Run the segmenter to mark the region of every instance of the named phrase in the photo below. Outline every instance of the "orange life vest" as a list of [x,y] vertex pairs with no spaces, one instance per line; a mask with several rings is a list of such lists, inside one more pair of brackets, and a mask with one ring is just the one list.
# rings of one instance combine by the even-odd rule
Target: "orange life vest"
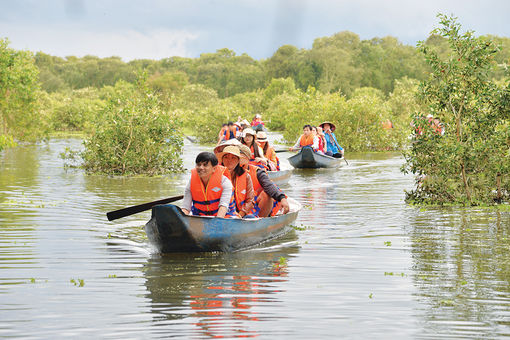
[[223,139],[226,140],[234,139],[236,136],[238,129],[237,125],[232,127],[228,128],[223,132]]
[[281,203],[275,200],[273,202],[273,207],[270,213],[270,216],[274,216],[278,213],[281,208]]
[[258,197],[262,191],[263,190],[258,180],[257,175],[257,171],[258,167],[250,164],[248,164],[248,169],[252,181],[254,193],[254,207],[251,212],[254,216],[258,216],[260,209],[257,202],[258,202]]
[[[235,189],[233,186],[232,190],[232,194],[231,199],[229,204],[228,213],[227,211],[226,217],[230,217],[235,215],[234,213],[236,209],[236,205],[235,201],[234,190]],[[232,183],[232,180],[230,172],[226,167],[222,166],[224,168],[223,175],[226,176]]]
[[268,160],[275,161],[276,159],[276,154],[273,148],[272,147],[268,147],[266,152],[265,156]]
[[257,167],[252,165],[248,165],[248,169],[250,176],[252,180],[254,192],[255,196],[258,196],[262,190],[262,188],[258,180],[257,175]]
[[[207,187],[205,187],[195,168],[191,170],[191,175],[190,188],[192,199],[192,206],[191,210],[193,215],[197,215],[216,216],[219,209],[219,205],[223,189],[222,188],[221,182],[226,168],[222,166],[218,165],[216,169],[211,176],[207,185]],[[233,196],[226,216],[233,216],[232,206],[234,202],[233,203]]]
[[312,146],[313,144],[313,140],[314,136],[311,134],[310,134],[307,136],[306,136],[303,134],[300,138],[300,147],[308,146]]
[[234,192],[235,202],[237,209],[237,211],[241,211],[241,209],[244,204],[246,199],[247,187],[247,179],[246,172],[241,175],[242,176],[237,176],[236,179],[234,187]]
[[259,148],[259,152],[260,150],[259,144],[255,143],[250,146],[251,156],[250,161],[249,159],[249,164],[253,165],[265,170],[267,169],[267,165],[266,162],[261,161],[257,161],[255,160],[254,147],[255,147]]
[[266,159],[274,165],[274,168],[271,168],[272,166],[268,164],[268,170],[272,171],[276,170],[274,169],[275,167],[277,171],[281,170],[279,168],[279,160],[273,147],[269,146],[268,146],[266,151],[264,155]]
[[250,146],[251,155],[251,159],[249,160],[254,160],[255,158],[254,145],[257,145],[258,147],[258,144],[255,144],[255,143]]

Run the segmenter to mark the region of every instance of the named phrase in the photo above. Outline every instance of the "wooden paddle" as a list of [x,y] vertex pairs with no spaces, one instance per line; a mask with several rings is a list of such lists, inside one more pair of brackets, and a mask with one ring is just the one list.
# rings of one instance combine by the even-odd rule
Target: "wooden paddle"
[[167,198],[155,201],[129,207],[109,212],[106,214],[109,221],[135,214],[152,208],[153,206],[161,204],[165,204],[173,202],[182,199],[183,195],[176,196]]

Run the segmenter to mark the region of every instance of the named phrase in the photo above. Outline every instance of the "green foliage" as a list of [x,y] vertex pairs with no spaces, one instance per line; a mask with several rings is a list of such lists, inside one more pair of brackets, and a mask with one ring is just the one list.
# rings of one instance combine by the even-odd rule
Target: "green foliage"
[[102,98],[102,92],[94,88],[86,88],[78,90],[48,93],[43,93],[40,98],[41,112],[48,118],[52,131],[71,131],[90,132],[92,127],[92,122],[96,120],[100,112],[105,107],[105,102]]
[[37,66],[41,72],[42,76],[41,80],[43,89],[49,92],[68,89],[79,89],[89,87],[93,87],[100,88],[107,85],[114,85],[117,81],[122,80],[134,83],[136,79],[136,69],[123,62],[119,57],[99,58],[95,56],[87,56],[80,58],[70,56],[65,59],[47,55],[39,51],[34,58]]
[[232,103],[240,108],[239,109],[243,112],[242,119],[248,119],[258,113],[264,112],[263,105],[263,90],[257,90],[251,92],[241,93],[227,99]]
[[346,110],[343,112],[338,112],[333,121],[338,122],[337,129],[337,137],[342,136],[339,141],[343,147],[350,151],[374,150],[393,149],[397,146],[392,145],[391,140],[387,138],[387,131],[382,128],[382,123],[385,117],[389,117],[389,107],[383,99],[383,95],[381,91],[373,88],[362,88],[355,91],[351,99],[346,102]]
[[182,162],[180,158],[182,147],[182,135],[178,132],[179,124],[176,120],[174,115],[161,110],[161,104],[158,97],[149,91],[144,80],[140,79],[136,86],[120,81],[110,90],[105,107],[95,123],[92,135],[84,143],[85,149],[81,155],[84,161],[83,167],[90,172],[99,172],[116,175],[123,174],[146,174],[153,175],[182,170]]
[[38,70],[34,63],[33,55],[29,52],[25,51],[17,51],[8,47],[9,43],[7,39],[0,39],[0,122],[3,134],[12,136],[17,139],[28,141],[33,141],[45,136],[47,131],[45,123],[38,114],[37,97],[39,93],[38,76]]
[[318,124],[321,117],[325,111],[329,111],[327,108],[331,102],[331,95],[322,94],[314,88],[309,88],[307,92],[297,91],[293,94],[285,93],[274,98],[269,107],[267,116],[271,119],[273,125],[284,126],[283,136],[288,142],[293,142],[301,135],[303,125],[308,124]]
[[382,129],[382,121],[389,118],[395,124],[401,127],[406,125],[406,121],[401,121],[401,117],[392,115],[391,109],[383,93],[379,90],[371,88],[364,88],[355,90],[351,99],[347,99],[339,93],[325,94],[310,87],[306,93],[297,90],[292,94],[284,93],[273,98],[266,114],[271,120],[271,126],[282,126],[284,139],[292,143],[300,136],[304,124],[318,125],[324,121],[332,121],[337,126],[335,133],[341,146],[350,151],[385,150],[392,150],[400,148],[404,145],[406,137],[403,133],[403,128],[387,130]]
[[185,86],[180,92],[173,96],[172,101],[171,107],[174,109],[190,110],[191,111],[207,107],[214,103],[218,101],[218,96],[216,92],[212,89],[206,87],[202,85],[191,84]]
[[449,51],[441,55],[429,44],[421,43],[419,47],[432,71],[428,79],[420,85],[420,96],[429,109],[425,112],[441,119],[445,126],[445,135],[440,135],[422,115],[415,117],[413,123],[421,133],[414,133],[412,146],[405,154],[406,162],[402,170],[416,175],[416,188],[407,194],[408,201],[420,203],[445,204],[456,203],[470,205],[489,204],[510,198],[510,180],[507,176],[510,172],[510,94],[508,85],[503,87],[490,80],[489,76],[495,65],[495,59],[498,49],[492,41],[482,37],[475,37],[472,31],[460,33],[460,25],[455,18],[439,15],[441,27],[431,32],[443,37],[448,43]]
[[[217,94],[214,90],[204,87],[206,86],[193,84],[191,85],[187,85],[178,93],[173,95],[171,99],[170,110],[176,114],[183,123],[184,127],[192,131],[197,131],[196,118],[208,108],[219,101]],[[214,140],[212,133],[210,136],[203,138],[205,140]]]
[[236,120],[238,116],[244,116],[244,113],[239,106],[226,99],[222,99],[215,102],[209,106],[195,111],[189,121],[193,124],[196,138],[197,137],[201,143],[212,143],[217,141],[217,137],[223,123]]
[[393,121],[402,122],[405,126],[406,130],[408,130],[411,119],[410,117],[416,112],[421,112],[425,109],[416,96],[417,95],[419,82],[414,79],[405,77],[395,81],[394,89],[392,93],[390,93],[388,101],[391,111],[391,117],[388,117]]
[[330,37],[319,38],[314,41],[312,50],[310,52],[312,60],[317,66],[319,73],[317,77],[317,88],[323,92],[340,92],[348,96],[354,91],[354,89],[360,86],[362,71],[356,64],[356,59],[360,53],[360,41],[359,36],[351,32],[345,31],[336,34]]
[[[175,93],[186,84],[202,85],[215,91],[221,99],[261,89],[275,79],[293,79],[296,88],[305,91],[311,86],[322,92],[329,93],[340,92],[349,98],[358,87],[369,87],[380,89],[386,96],[394,90],[396,79],[407,77],[411,79],[424,80],[429,68],[415,47],[404,45],[392,36],[362,40],[355,32],[343,31],[331,36],[316,38],[311,49],[300,49],[291,45],[283,45],[267,60],[258,61],[245,54],[237,56],[233,51],[227,48],[220,49],[213,53],[204,53],[198,58],[171,57],[160,60],[141,59],[124,63],[119,57],[101,58],[92,56],[59,58],[39,52],[35,55],[36,64],[40,71],[40,78],[43,90],[50,92],[91,87],[100,88],[107,85],[113,85],[120,79],[134,84],[136,80],[136,72],[145,71],[150,75],[149,84],[167,100],[167,93]],[[442,59],[448,52],[448,44],[445,38],[438,34],[432,34],[424,44],[437,51]],[[503,66],[508,65],[510,53],[510,38],[490,36],[504,49],[496,58],[497,63]],[[492,71],[492,76],[499,80],[504,79],[505,72],[503,67]]]
[[294,94],[296,89],[295,84],[292,78],[280,78],[278,79],[272,79],[270,83],[263,91],[263,95],[262,104],[264,109],[267,109],[272,99],[279,95],[285,93]]
[[17,145],[17,144],[12,137],[13,136],[5,135],[0,135],[0,151],[1,151],[5,148],[13,147]]
[[149,78],[148,83],[149,87],[159,95],[165,103],[170,104],[171,99],[171,95],[180,91],[189,83],[188,77],[185,73],[181,71],[175,72],[165,72],[164,74],[156,73]]
[[202,84],[215,90],[221,99],[227,97],[240,93],[250,91],[263,86],[263,73],[260,64],[247,55],[236,56],[234,52],[226,48],[222,48],[215,53],[204,53],[196,62],[196,70],[194,82]]

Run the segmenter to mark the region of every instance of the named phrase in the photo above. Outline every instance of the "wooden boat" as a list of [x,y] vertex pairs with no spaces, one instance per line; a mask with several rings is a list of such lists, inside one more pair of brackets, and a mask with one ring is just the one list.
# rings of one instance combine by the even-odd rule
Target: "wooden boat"
[[330,168],[339,166],[341,162],[342,158],[335,158],[330,156],[319,154],[313,151],[312,147],[306,146],[301,149],[299,153],[288,158],[291,165],[295,168]]
[[269,178],[278,186],[287,183],[291,176],[291,170],[283,170],[279,171],[268,171],[267,173]]
[[207,216],[189,216],[184,214],[179,207],[172,204],[157,205],[152,208],[152,216],[150,220],[144,227],[149,240],[161,253],[182,252],[222,251],[229,252],[250,247],[282,235],[292,229],[288,226],[296,219],[301,206],[297,201],[288,198],[290,210],[287,214],[264,218],[243,219],[218,218]]

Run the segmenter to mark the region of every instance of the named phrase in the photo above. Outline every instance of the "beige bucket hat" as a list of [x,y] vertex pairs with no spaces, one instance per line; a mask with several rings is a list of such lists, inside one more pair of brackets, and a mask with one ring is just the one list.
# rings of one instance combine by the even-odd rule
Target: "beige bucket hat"
[[229,145],[225,147],[222,152],[221,152],[217,155],[218,161],[222,163],[223,156],[226,154],[231,154],[237,156],[239,159],[241,156],[240,151],[238,146],[230,145]]

